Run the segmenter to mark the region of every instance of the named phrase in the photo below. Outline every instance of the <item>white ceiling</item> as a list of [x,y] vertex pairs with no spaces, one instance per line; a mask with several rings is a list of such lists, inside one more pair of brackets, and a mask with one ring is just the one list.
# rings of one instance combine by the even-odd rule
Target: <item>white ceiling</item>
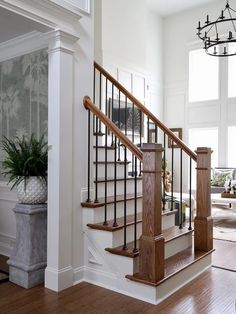
[[203,4],[208,3],[214,2],[217,0],[147,0],[149,7],[153,10],[154,10],[161,15],[164,16],[173,15],[171,14],[177,13],[181,11],[199,6]]
[[31,20],[21,16],[17,14],[7,10],[0,7],[0,43],[4,42],[27,33],[34,31],[45,32],[49,31],[49,28]]

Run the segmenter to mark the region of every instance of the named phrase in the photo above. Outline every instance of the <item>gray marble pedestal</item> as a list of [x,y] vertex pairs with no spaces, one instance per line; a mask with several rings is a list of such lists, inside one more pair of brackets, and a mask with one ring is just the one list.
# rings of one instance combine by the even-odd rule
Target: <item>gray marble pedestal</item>
[[13,211],[15,212],[16,220],[16,243],[10,258],[8,261],[9,267],[9,277],[10,281],[25,288],[30,288],[44,282],[44,274],[46,266],[47,256],[47,204],[30,205],[22,204],[17,204]]

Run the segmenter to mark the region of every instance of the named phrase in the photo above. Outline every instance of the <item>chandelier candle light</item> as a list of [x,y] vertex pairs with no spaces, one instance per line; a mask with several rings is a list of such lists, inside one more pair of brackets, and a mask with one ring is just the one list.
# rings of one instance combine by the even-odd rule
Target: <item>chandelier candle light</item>
[[[226,3],[225,9],[221,11],[221,13],[217,20],[211,22],[208,14],[206,20],[202,25],[200,21],[198,22],[197,33],[198,37],[203,41],[205,50],[208,55],[220,57],[225,57],[232,56],[236,55],[236,45],[231,43],[236,43],[236,28],[235,24],[236,18],[236,11],[230,7],[229,0]],[[227,31],[224,30],[227,25]],[[225,35],[220,35],[222,33]]]

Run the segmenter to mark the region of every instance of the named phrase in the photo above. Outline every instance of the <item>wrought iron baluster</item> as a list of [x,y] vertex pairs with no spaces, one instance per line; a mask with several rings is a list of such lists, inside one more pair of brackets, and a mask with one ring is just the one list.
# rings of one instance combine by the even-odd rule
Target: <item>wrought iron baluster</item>
[[[121,98],[120,100],[121,96],[121,93],[119,89],[118,100],[118,126],[120,130],[121,127],[121,123],[120,119],[121,119],[120,115],[121,103],[120,104]],[[121,160],[120,155],[120,146],[121,144],[119,139],[118,141],[118,161],[119,161]]]
[[166,197],[165,199],[166,191],[166,135],[164,132],[163,148],[164,149],[163,154],[162,168],[163,174],[163,197],[162,201],[163,207],[162,209],[165,210],[166,208]]
[[[102,105],[102,73],[100,72],[99,87],[99,108],[101,111]],[[103,133],[101,131],[101,122],[99,119],[99,133]]]
[[91,148],[90,150],[91,146],[90,148],[91,142],[91,131],[90,133],[91,127],[91,113],[89,109],[88,111],[88,166],[87,173],[88,171],[88,176],[87,181],[88,179],[87,186],[88,187],[87,194],[87,202],[91,202],[90,195],[90,176],[91,158],[90,154]]
[[183,227],[183,207],[182,209],[183,202],[182,197],[182,193],[183,185],[182,187],[183,181],[183,172],[182,174],[183,168],[182,170],[183,162],[183,151],[184,150],[180,149],[180,206],[179,210],[180,218],[180,224],[179,228],[182,229]]
[[95,157],[95,198],[94,202],[96,203],[100,202],[98,200],[98,124],[99,122],[97,116],[96,119],[96,134],[95,132],[96,140]]
[[[113,123],[114,121],[114,116],[113,118],[114,110],[114,84],[112,84],[112,93],[111,108],[111,117]],[[112,135],[111,146],[115,145],[114,144],[114,136],[112,132]]]
[[136,253],[138,251],[137,246],[137,158],[135,155],[135,171],[134,188],[134,246],[133,253]]
[[[134,102],[132,105],[132,143],[134,143]],[[134,156],[132,153],[132,177],[134,177]]]
[[171,140],[171,209],[173,212],[174,208],[174,143],[172,139]]
[[155,125],[155,142],[157,145],[158,141],[158,128],[156,124]]
[[150,143],[150,120],[148,116],[147,123],[147,132],[148,130],[147,135],[147,143]]
[[[141,150],[142,144],[142,131],[143,127],[142,118],[143,117],[142,112],[143,111],[139,110],[140,120],[140,132],[139,145]],[[142,172],[142,165],[140,160],[139,162],[139,176],[141,176]]]
[[[96,69],[94,66],[94,70],[93,83],[93,102],[95,105],[96,101]],[[93,115],[93,133],[95,133],[95,115]]]
[[127,250],[127,162],[126,164],[127,156],[127,149],[128,148],[124,147],[124,162],[125,160],[124,167],[124,239],[123,250]]
[[118,137],[114,136],[114,143],[115,147],[114,154],[114,218],[113,227],[116,227],[118,225],[117,222],[117,203],[116,205],[117,197],[117,138]]
[[[107,166],[108,152],[108,148],[107,150],[108,142],[108,129],[106,125],[105,130],[105,198],[104,215],[104,225],[107,225],[107,171],[108,173],[107,169],[108,165]],[[108,89],[108,82],[106,77],[105,94],[105,113],[107,116],[108,110],[107,106],[108,107],[107,101],[108,95],[107,97]]]
[[187,229],[192,230],[192,197],[191,199],[192,193],[192,160],[190,156],[190,166],[189,170],[190,168],[189,178],[190,182],[189,180],[189,228]]

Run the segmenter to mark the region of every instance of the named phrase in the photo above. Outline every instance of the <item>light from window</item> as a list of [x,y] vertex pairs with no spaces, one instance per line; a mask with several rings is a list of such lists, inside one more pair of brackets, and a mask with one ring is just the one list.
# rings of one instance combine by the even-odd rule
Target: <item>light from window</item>
[[218,129],[219,128],[216,127],[212,128],[193,128],[189,130],[189,145],[192,150],[196,150],[197,147],[209,147],[213,150],[211,162],[212,162],[211,166],[214,167],[218,166]]
[[[236,77],[236,56],[232,56],[228,58],[228,97],[236,97],[236,89],[235,85]],[[235,44],[231,44],[230,46],[230,50],[231,48],[233,53],[235,49],[236,51],[236,46]]]
[[236,167],[236,147],[235,143],[236,135],[236,126],[232,126],[228,127],[228,167]]
[[219,58],[215,58],[207,55],[203,49],[198,50],[194,50],[189,53],[189,102],[204,101],[218,99],[219,97],[219,88],[218,84],[219,80]]

